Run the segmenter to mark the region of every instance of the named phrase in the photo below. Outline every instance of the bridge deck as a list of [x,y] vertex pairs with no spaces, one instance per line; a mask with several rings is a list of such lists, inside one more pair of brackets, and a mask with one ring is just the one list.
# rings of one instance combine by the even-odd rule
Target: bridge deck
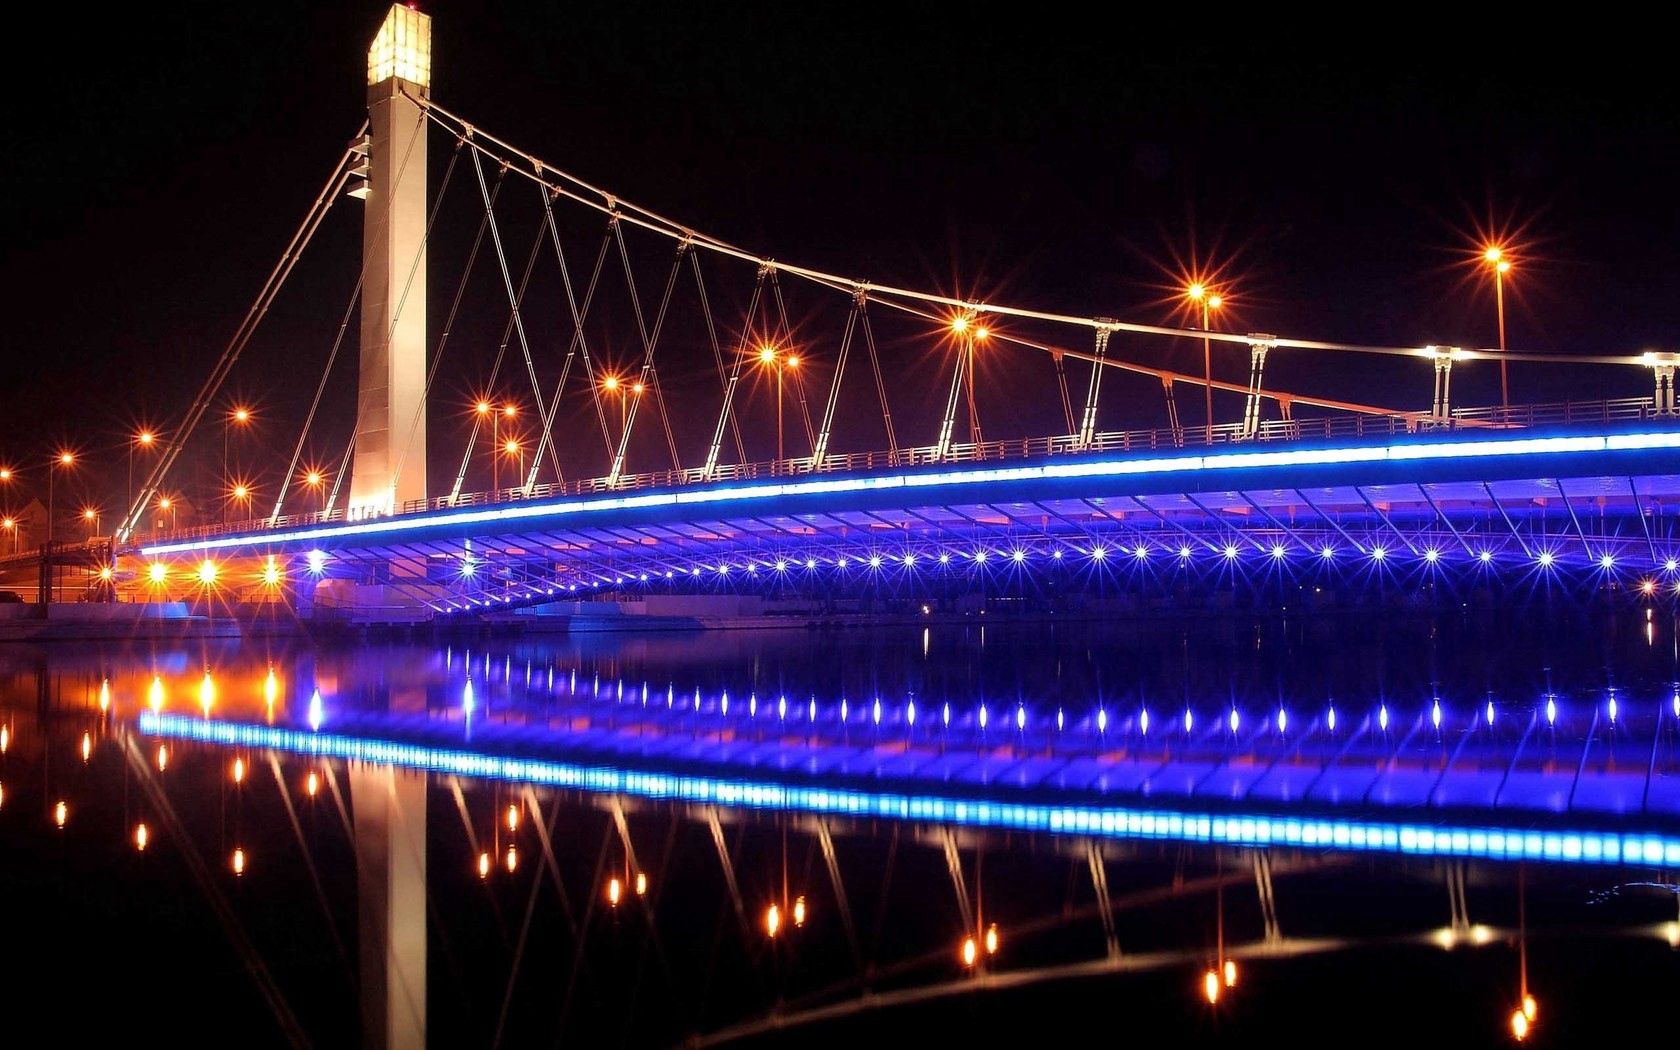
[[436,510],[363,521],[162,540],[140,548],[145,557],[314,554],[318,571],[354,574],[405,561],[415,582],[431,581],[438,608],[481,606],[493,586],[500,601],[530,601],[587,588],[657,580],[851,565],[925,569],[946,560],[1096,558],[1144,548],[1146,556],[1252,555],[1279,547],[1279,557],[1312,558],[1324,549],[1422,559],[1427,549],[1463,561],[1481,555],[1534,557],[1544,552],[1585,565],[1606,556],[1656,569],[1676,545],[1660,508],[1680,505],[1680,422],[1661,425],[1466,435],[1149,455],[1084,454],[1002,464],[936,465],[891,472],[812,477]]

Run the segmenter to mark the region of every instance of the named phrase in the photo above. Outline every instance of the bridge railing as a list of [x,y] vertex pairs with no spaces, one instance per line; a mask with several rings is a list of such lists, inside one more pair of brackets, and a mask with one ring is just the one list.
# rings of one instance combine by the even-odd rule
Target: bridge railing
[[707,477],[701,469],[670,470],[581,479],[489,492],[466,493],[404,502],[389,514],[335,510],[198,526],[159,534],[157,539],[185,539],[330,524],[453,509],[708,483],[724,483],[821,474],[858,473],[909,466],[1033,459],[1063,455],[1177,450],[1218,445],[1397,436],[1409,433],[1631,422],[1659,418],[1674,422],[1677,417],[1657,415],[1652,397],[1458,409],[1444,419],[1423,414],[1330,416],[1264,421],[1251,431],[1236,423],[1099,432],[1086,444],[1076,434],[952,444],[941,454],[937,446],[919,446],[887,451],[833,453],[816,463],[809,457],[719,466]]

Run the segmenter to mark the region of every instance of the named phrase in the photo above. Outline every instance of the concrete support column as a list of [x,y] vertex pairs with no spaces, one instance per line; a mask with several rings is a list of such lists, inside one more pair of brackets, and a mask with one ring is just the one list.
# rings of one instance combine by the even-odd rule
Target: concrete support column
[[369,52],[368,81],[369,128],[366,184],[357,191],[365,201],[358,412],[349,506],[351,516],[386,515],[406,502],[426,498],[426,422],[424,395],[426,368],[427,273],[425,242],[427,215],[427,122],[418,100],[428,96],[430,76],[430,18],[405,5],[391,7]]
[[426,1045],[427,975],[426,774],[354,761],[349,770],[358,879],[359,925],[359,964],[364,1047],[370,1050],[424,1050]]

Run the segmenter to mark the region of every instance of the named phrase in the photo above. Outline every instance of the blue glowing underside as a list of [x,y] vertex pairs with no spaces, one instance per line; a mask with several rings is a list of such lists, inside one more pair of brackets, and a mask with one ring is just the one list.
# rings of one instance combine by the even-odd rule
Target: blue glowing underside
[[1590,864],[1628,864],[1680,869],[1680,837],[1644,829],[1592,830],[1329,818],[1269,812],[1218,812],[1158,807],[1150,808],[901,792],[588,765],[537,757],[501,755],[411,743],[142,711],[139,729],[151,735],[345,760],[374,762],[433,773],[692,803],[953,824],[1048,833],[1251,847],[1293,847],[1407,855]]
[[1104,492],[1164,490],[1161,486],[1215,487],[1238,478],[1259,486],[1269,483],[1258,471],[1284,471],[1291,476],[1279,484],[1303,484],[1301,470],[1361,471],[1373,478],[1408,480],[1410,463],[1460,464],[1473,472],[1510,472],[1498,463],[1530,465],[1538,476],[1551,476],[1577,462],[1661,458],[1656,469],[1673,469],[1680,431],[1424,440],[1389,444],[1304,447],[1142,457],[1070,457],[997,466],[936,467],[879,474],[814,475],[788,481],[697,485],[674,489],[422,512],[397,517],[153,544],[140,549],[145,556],[301,546],[337,547],[397,542],[439,534],[495,534],[546,525],[585,525],[607,521],[615,512],[716,515],[728,508],[741,513],[783,509],[787,501],[818,501],[829,504],[956,498],[967,500],[1034,498],[1040,491],[1074,491],[1107,481]]

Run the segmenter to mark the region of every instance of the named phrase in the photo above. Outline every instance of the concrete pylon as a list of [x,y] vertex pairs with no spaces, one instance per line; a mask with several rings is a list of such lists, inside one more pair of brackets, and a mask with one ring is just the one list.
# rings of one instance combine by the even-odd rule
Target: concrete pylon
[[358,877],[359,951],[363,1045],[368,1050],[425,1050],[427,1021],[427,967],[426,774],[352,761],[349,776]]
[[427,268],[425,248],[427,213],[427,120],[417,100],[429,96],[431,18],[408,6],[392,5],[368,53],[369,136],[367,141],[365,186],[352,188],[365,202],[357,425],[349,502],[351,516],[385,515],[409,500],[425,499],[427,470],[425,405]]

